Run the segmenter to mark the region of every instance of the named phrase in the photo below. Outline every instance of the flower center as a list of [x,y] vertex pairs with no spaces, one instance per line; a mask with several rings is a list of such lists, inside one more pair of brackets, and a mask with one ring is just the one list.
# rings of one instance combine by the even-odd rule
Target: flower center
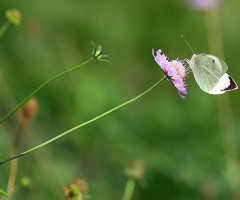
[[182,63],[178,61],[174,60],[170,62],[169,61],[170,67],[170,68],[176,71],[178,77],[183,79],[184,77],[185,79],[186,74],[186,70]]

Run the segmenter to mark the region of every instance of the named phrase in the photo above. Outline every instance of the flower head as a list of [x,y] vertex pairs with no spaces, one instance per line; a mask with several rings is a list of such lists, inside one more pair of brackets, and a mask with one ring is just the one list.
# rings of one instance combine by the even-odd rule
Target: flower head
[[69,186],[65,187],[64,191],[66,199],[69,200],[83,200],[86,194],[88,188],[87,184],[84,180],[80,179],[75,180],[77,181],[72,182]]
[[179,60],[174,60],[170,61],[169,62],[167,57],[165,54],[161,54],[162,51],[160,49],[155,53],[157,54],[155,57],[154,49],[152,52],[155,59],[155,60],[160,67],[163,71],[167,77],[168,80],[171,81],[178,91],[179,94],[181,98],[185,98],[186,97],[181,94],[187,94],[186,86],[185,82],[186,72],[187,74],[186,69],[183,62]]
[[38,103],[36,99],[34,98],[30,98],[32,99],[28,100],[23,108],[21,113],[20,118],[23,118],[24,120],[28,120],[32,118],[37,114],[38,110]]
[[130,161],[126,167],[124,173],[125,171],[125,175],[129,178],[133,178],[131,179],[138,181],[142,179],[145,172],[145,166],[143,162],[137,159],[133,159],[135,160]]
[[188,0],[189,6],[194,9],[206,11],[209,10],[216,8],[218,8],[219,4],[220,4],[220,0]]
[[22,15],[20,11],[16,9],[11,9],[13,10],[7,10],[5,14],[9,21],[10,22],[15,25],[17,26],[21,23],[21,19]]

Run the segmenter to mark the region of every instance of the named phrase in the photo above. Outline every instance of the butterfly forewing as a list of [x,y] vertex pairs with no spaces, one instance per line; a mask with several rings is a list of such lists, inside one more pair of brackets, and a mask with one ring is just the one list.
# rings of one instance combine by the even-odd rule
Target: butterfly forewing
[[[220,59],[211,55],[207,54],[197,54],[199,55],[194,54],[191,59],[189,64],[194,74],[196,81],[201,89],[205,91],[209,91],[213,89],[217,84],[220,78],[224,75],[227,70],[227,66],[225,62]],[[225,63],[222,66],[221,63]]]
[[228,65],[220,58],[216,58],[218,59],[220,63],[222,68],[222,72],[225,73],[226,73],[227,69],[228,71]]

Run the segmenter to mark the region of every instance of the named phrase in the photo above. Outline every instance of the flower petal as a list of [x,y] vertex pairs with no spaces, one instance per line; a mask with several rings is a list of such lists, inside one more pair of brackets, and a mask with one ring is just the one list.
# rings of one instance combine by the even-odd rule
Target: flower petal
[[154,50],[152,50],[152,53],[157,63],[161,68],[164,72],[167,77],[167,80],[171,81],[176,88],[181,98],[185,98],[186,97],[182,94],[187,94],[187,91],[185,82],[186,70],[184,64],[184,62],[180,60],[172,60],[170,63],[166,55],[162,53],[161,49],[159,49],[156,53],[156,57],[154,54]]
[[167,70],[168,70],[170,66],[169,65],[169,61],[168,61],[166,56],[164,55],[166,54],[162,54],[161,56],[161,52],[162,52],[160,48],[156,53],[157,54],[155,57],[154,53],[154,49],[153,51],[153,55],[155,58],[155,60],[157,63],[165,73],[166,71]]

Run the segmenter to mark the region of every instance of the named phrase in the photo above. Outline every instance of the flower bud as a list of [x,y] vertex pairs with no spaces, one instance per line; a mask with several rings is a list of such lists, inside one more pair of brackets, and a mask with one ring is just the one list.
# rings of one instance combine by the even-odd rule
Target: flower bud
[[93,58],[94,58],[98,61],[110,61],[107,59],[107,55],[103,55],[102,53],[102,49],[101,45],[97,45],[99,46],[96,48],[94,43],[92,41],[92,44],[94,48],[93,52],[92,53]]
[[84,180],[80,179],[78,179],[72,183],[64,189],[66,199],[69,200],[83,200],[85,195],[86,195],[87,189],[87,184]]
[[21,117],[24,119],[29,119],[33,118],[36,114],[38,110],[38,104],[36,99],[35,98],[31,98],[25,105],[21,113]]
[[221,2],[221,0],[188,0],[188,3],[191,8],[197,10],[207,11],[209,10],[216,9],[220,6]]
[[137,159],[135,159],[133,160],[129,163],[125,169],[125,175],[129,178],[131,178],[135,180],[141,180],[143,177],[144,171],[145,173],[145,168],[144,163]]
[[9,21],[10,22],[15,25],[17,26],[18,25],[21,23],[21,19],[22,15],[20,11],[16,9],[11,9],[13,10],[7,10],[5,13],[6,16]]
[[27,177],[22,177],[20,183],[21,186],[25,188],[28,188],[30,185],[30,179]]

